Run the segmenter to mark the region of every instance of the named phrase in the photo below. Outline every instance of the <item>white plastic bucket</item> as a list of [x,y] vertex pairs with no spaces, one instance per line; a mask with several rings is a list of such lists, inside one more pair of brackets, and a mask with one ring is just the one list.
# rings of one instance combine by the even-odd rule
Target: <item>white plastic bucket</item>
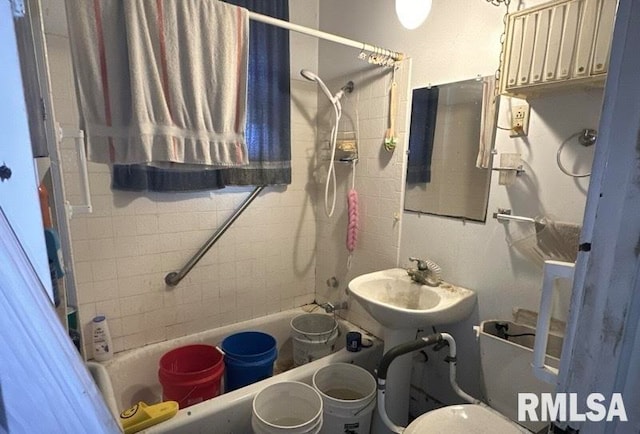
[[334,317],[322,314],[304,314],[296,317],[291,320],[291,332],[293,344],[293,357],[295,366],[299,366],[318,359],[333,353],[335,342],[339,334],[338,325]]
[[313,385],[322,397],[324,409],[324,420],[322,429],[319,433],[328,434],[342,433],[357,434],[369,434],[371,425],[372,414],[376,404],[376,381],[369,372],[358,366],[346,363],[337,363],[320,368],[313,376]]
[[281,382],[266,387],[255,396],[253,402],[252,427],[255,434],[316,434],[320,432],[323,422],[323,402],[319,393],[311,386],[298,382]]

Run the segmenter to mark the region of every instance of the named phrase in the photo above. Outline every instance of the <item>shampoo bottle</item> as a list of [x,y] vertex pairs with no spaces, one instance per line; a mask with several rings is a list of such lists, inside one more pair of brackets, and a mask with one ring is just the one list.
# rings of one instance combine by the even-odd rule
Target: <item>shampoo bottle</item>
[[111,338],[109,330],[105,316],[97,316],[92,320],[93,350],[93,355],[95,360],[101,362],[106,361],[111,359],[113,355],[113,350]]

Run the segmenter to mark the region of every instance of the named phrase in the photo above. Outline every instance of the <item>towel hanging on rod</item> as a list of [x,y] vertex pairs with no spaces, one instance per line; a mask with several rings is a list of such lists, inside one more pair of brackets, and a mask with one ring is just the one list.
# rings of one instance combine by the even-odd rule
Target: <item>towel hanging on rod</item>
[[175,163],[225,167],[246,166],[248,159],[244,136],[246,105],[248,49],[248,10],[218,1],[163,2],[104,0],[100,2],[76,2],[67,0],[70,39],[82,113],[83,129],[87,132],[88,158],[96,162],[121,164],[150,163],[157,165]]
[[522,224],[512,227],[505,225],[507,232],[507,241],[510,246],[537,265],[541,266],[545,260],[550,259],[568,262],[575,262],[577,255],[581,226],[575,223],[559,222],[549,216],[533,218],[515,215],[511,215],[511,209],[500,209],[492,216],[501,223],[517,222]]

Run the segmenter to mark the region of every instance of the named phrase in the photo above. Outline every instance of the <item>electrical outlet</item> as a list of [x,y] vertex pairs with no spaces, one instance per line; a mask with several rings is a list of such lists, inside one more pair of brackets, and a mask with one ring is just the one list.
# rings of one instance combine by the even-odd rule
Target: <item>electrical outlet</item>
[[530,114],[530,107],[527,103],[522,105],[511,106],[511,126],[510,137],[523,137],[528,135],[529,120]]

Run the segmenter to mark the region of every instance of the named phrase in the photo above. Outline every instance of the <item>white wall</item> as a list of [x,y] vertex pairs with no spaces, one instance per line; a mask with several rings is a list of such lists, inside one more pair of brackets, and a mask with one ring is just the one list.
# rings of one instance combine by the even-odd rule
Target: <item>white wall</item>
[[[489,200],[488,220],[482,224],[435,216],[404,213],[400,248],[401,264],[408,265],[407,256],[427,257],[441,264],[445,280],[478,291],[478,307],[470,319],[454,327],[438,328],[451,330],[460,342],[459,376],[462,386],[475,395],[481,395],[479,353],[470,327],[486,319],[501,318],[510,319],[514,308],[538,309],[541,270],[511,250],[505,240],[505,231],[510,227],[491,218],[491,214],[499,207],[512,209],[515,214],[528,216],[553,215],[559,220],[581,223],[589,179],[574,180],[561,173],[555,162],[555,154],[561,142],[570,135],[585,127],[597,128],[601,102],[601,90],[564,92],[531,101],[532,111],[528,138],[510,139],[506,131],[498,130],[496,144],[498,152],[522,152],[527,173],[509,187],[497,186],[497,176],[493,175]],[[493,74],[498,66],[504,8],[498,8],[482,1],[454,0],[434,2],[430,16],[422,27],[413,31],[403,30],[396,20],[392,2],[377,2],[375,7],[365,0],[323,0],[320,5],[320,26],[324,30],[407,53],[413,60],[411,87],[470,79],[475,76]],[[455,398],[446,384],[441,354],[433,353],[428,363],[415,366],[414,384],[443,402],[452,402]],[[338,51],[339,58],[330,58],[320,45],[320,68],[325,74],[338,75],[355,67],[353,52]],[[567,148],[563,157],[571,169],[580,172],[589,168],[592,149],[582,153],[573,142]],[[420,412],[432,404],[426,401],[424,395],[417,394],[413,412]],[[500,115],[499,125],[504,127],[509,121],[505,112]],[[507,98],[501,104],[502,111],[509,105]],[[526,1],[526,7],[541,2]]]
[[[320,4],[320,26],[322,30],[405,53],[413,59],[412,87],[463,80],[479,75],[491,75],[498,66],[499,40],[504,9],[491,6],[482,1],[454,0],[434,1],[431,13],[424,25],[413,31],[405,30],[396,18],[393,0],[372,2],[365,0],[323,0]],[[320,68],[325,76],[343,75],[347,67],[358,69],[358,62],[354,62],[354,49],[345,49],[335,45],[331,57],[322,52],[321,43]]]
[[[212,193],[182,194],[146,194],[111,191],[109,167],[92,163],[89,167],[94,213],[88,216],[79,216],[71,220],[72,242],[80,315],[86,346],[90,320],[97,314],[107,314],[116,352],[279,311],[311,302],[315,296],[315,219],[312,205],[315,185],[310,181],[315,142],[316,86],[299,78],[297,72],[302,67],[317,69],[317,39],[291,34],[292,98],[292,184],[284,188],[267,188],[227,232],[218,243],[176,288],[167,288],[164,283],[164,275],[180,268],[247,195],[249,188],[234,188]],[[78,126],[78,112],[75,100],[70,56],[62,0],[50,0],[44,6],[47,37],[57,119],[64,125]],[[66,143],[62,150],[67,197],[72,202],[80,200],[75,155]],[[318,1],[291,0],[290,6],[291,21],[317,28]]]

